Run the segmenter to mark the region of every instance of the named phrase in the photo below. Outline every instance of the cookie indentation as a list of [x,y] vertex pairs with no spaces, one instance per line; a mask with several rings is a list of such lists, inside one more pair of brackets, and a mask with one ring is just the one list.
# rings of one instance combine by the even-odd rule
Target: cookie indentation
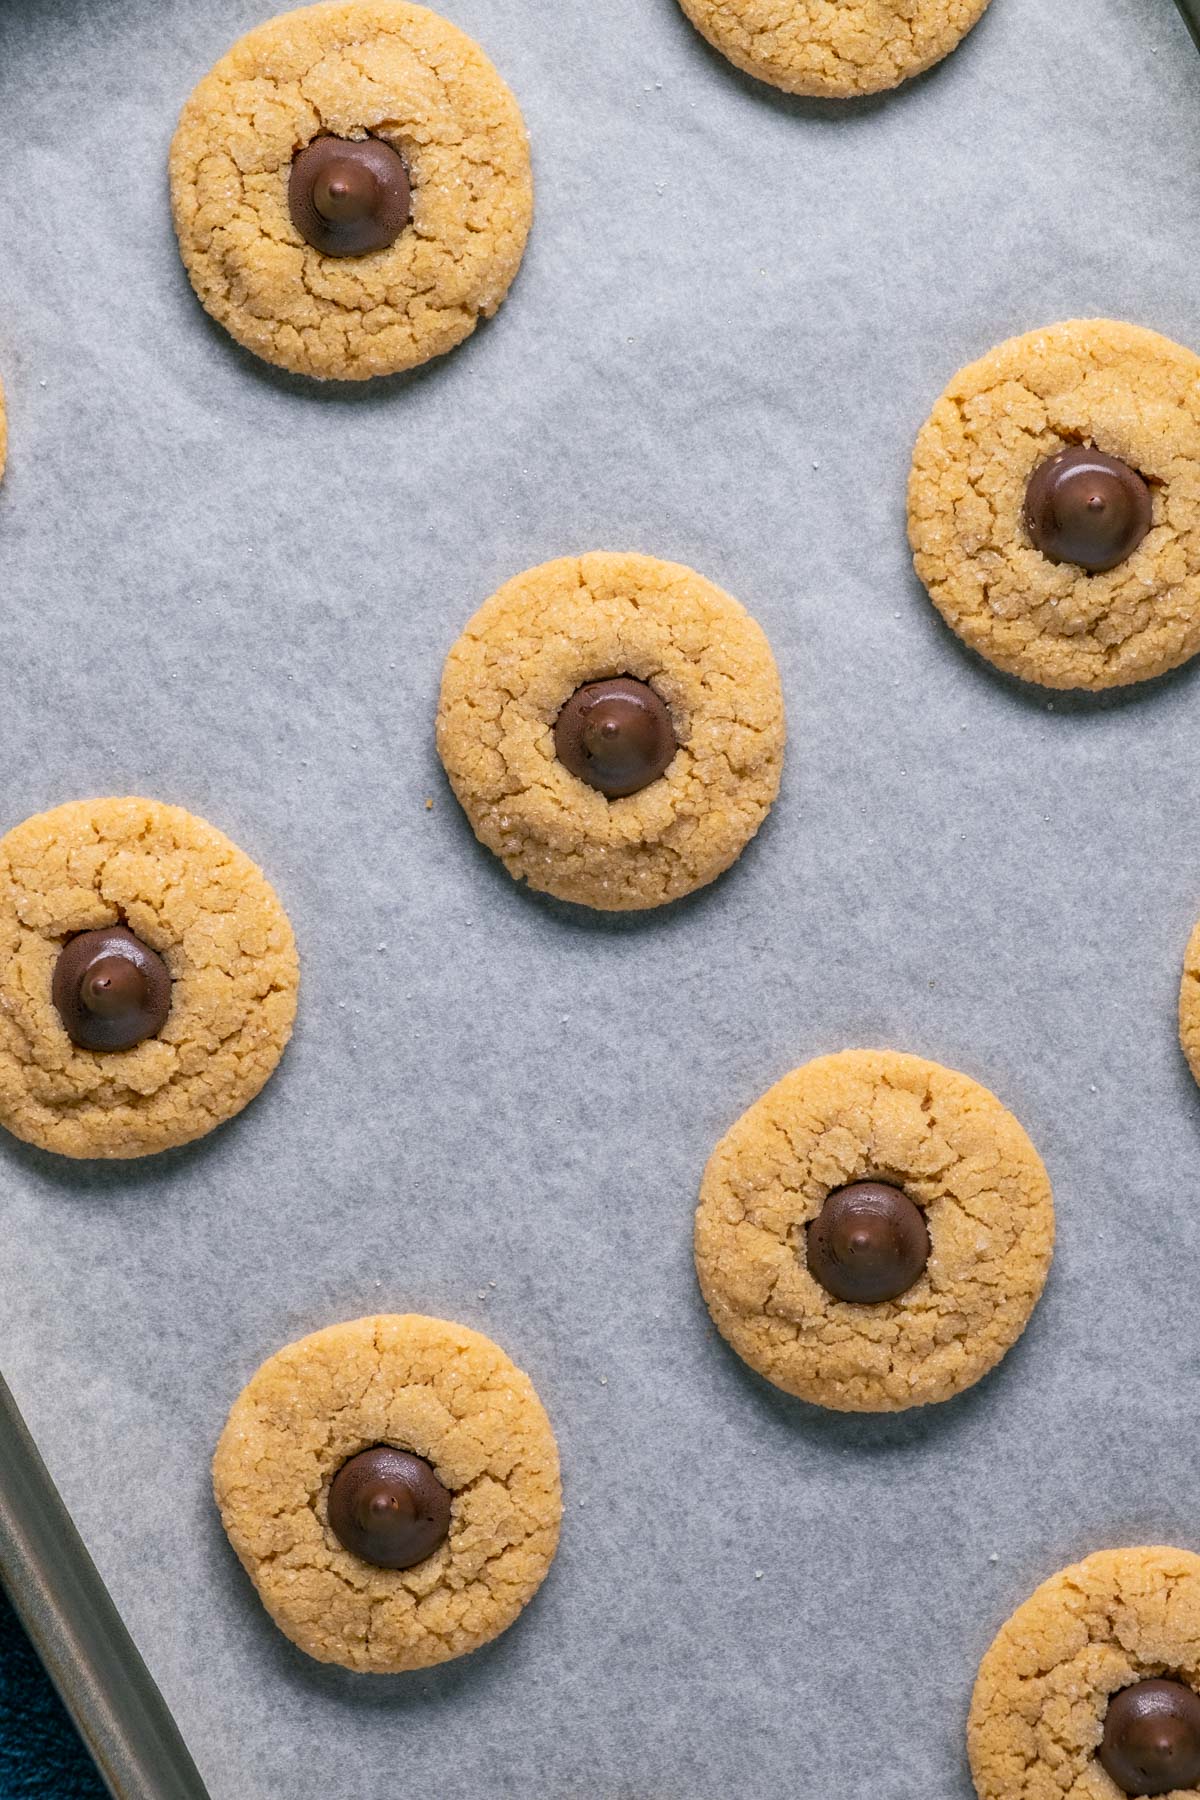
[[65,944],[56,961],[52,981],[52,998],[69,1036],[77,1046],[96,1051],[119,1051],[131,1048],[162,1030],[170,1011],[171,979],[163,959],[121,924],[111,928],[77,934]]
[[1134,1796],[1161,1796],[1200,1785],[1200,1696],[1190,1687],[1176,1680],[1151,1679],[1138,1682],[1114,1696],[1108,1707],[1099,1755],[1101,1764],[1123,1794]]
[[331,1480],[326,1502],[329,1525],[345,1549],[376,1567],[407,1570],[433,1553],[449,1534],[451,1495],[425,1460],[393,1446],[380,1445],[361,1452],[344,1463]]
[[832,1297],[860,1305],[878,1305],[898,1298],[915,1284],[925,1270],[930,1252],[929,1234],[922,1213],[901,1189],[880,1182],[858,1182],[830,1193],[818,1215],[806,1227],[808,1270]]
[[324,254],[337,257],[355,256],[390,247],[411,219],[411,190],[408,170],[402,156],[379,138],[347,139],[322,134],[294,157],[288,183],[289,210],[293,222],[307,242]]
[[559,714],[554,727],[555,750],[560,762],[582,781],[612,799],[626,797],[643,789],[667,771],[678,746],[667,707],[650,684],[619,677],[585,684],[572,695]]

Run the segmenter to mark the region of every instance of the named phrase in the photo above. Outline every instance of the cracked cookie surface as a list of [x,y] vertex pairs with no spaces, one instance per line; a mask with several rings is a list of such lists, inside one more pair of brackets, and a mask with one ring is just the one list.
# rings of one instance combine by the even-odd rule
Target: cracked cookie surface
[[1178,1015],[1180,1042],[1194,1078],[1200,1084],[1200,923],[1196,924],[1186,948],[1179,998]]
[[[1150,330],[1105,320],[1067,322],[1008,341],[954,377],[917,439],[908,493],[909,532],[916,570],[946,622],[973,648],[1004,671],[1053,688],[1104,689],[1153,677],[1181,664],[1200,650],[1200,357]],[[1106,573],[1090,574],[1069,563],[1053,563],[1033,546],[1022,519],[1026,486],[1035,469],[1058,451],[1071,446],[1095,447],[1140,472],[1152,489],[1152,528],[1131,557]]]
[[809,96],[851,98],[893,88],[945,58],[978,21],[989,0],[680,0],[683,10],[709,43],[742,71],[786,91]]
[[[562,1511],[558,1456],[552,1429],[531,1382],[491,1340],[463,1326],[419,1315],[381,1315],[329,1327],[288,1346],[262,1364],[234,1405],[214,1455],[214,1493],[228,1537],[274,1621],[308,1655],[358,1671],[388,1673],[426,1667],[469,1653],[510,1627],[541,1584],[555,1555]],[[327,1495],[332,1478],[349,1458],[382,1443],[423,1457],[452,1494],[450,1535],[431,1556],[405,1571],[375,1567],[345,1550],[327,1524]]]
[[[842,1411],[887,1412],[947,1399],[981,1379],[1019,1338],[1042,1291],[1054,1249],[1052,1192],[1043,1165],[1022,1127],[990,1092],[966,1076],[916,1057],[888,1051],[848,1051],[818,1059],[788,1074],[747,1111],[718,1144],[705,1170],[695,1225],[696,1268],[704,1298],[721,1335],[752,1368],[785,1392]],[[806,1266],[806,1229],[832,1191],[862,1180],[899,1186],[923,1212],[932,1247],[925,1272],[898,1300],[868,1306],[838,1301],[815,1280]]]
[[[0,1124],[29,1143],[74,1158],[130,1158],[188,1143],[242,1110],[274,1071],[290,1036],[296,1008],[298,964],[290,922],[262,872],[221,831],[182,809],[138,797],[72,802],[27,820],[0,839]],[[170,1012],[160,1032],[127,1051],[93,1052],[72,1044],[50,996],[54,967],[63,944],[76,934],[121,923],[164,959],[172,981]]]
[[[688,568],[638,554],[595,553],[553,561],[517,576],[483,605],[449,653],[443,675],[437,726],[438,749],[452,785],[479,839],[503,860],[511,875],[540,891],[602,910],[650,909],[709,883],[729,867],[759,828],[779,789],[785,733],[780,679],[765,634],[739,603]],[[557,761],[553,728],[559,713],[576,688],[610,676],[628,676],[651,684],[668,707],[679,747],[665,774],[637,793],[610,801]]]
[[[979,1800],[1124,1800],[1121,1791],[1096,1758],[1108,1705],[1113,1694],[1143,1679],[1173,1675],[1192,1687],[1200,1686],[1200,1556],[1168,1547],[1139,1547],[1099,1552],[1064,1570],[1039,1587],[1002,1628],[981,1663],[970,1712],[967,1745]],[[1174,1800],[1196,1800],[1199,1789],[1178,1790]]]
[[[291,371],[320,378],[361,379],[406,370],[454,348],[501,305],[520,263],[533,215],[528,137],[516,101],[478,45],[434,12],[402,0],[337,0],[281,15],[242,38],[198,85],[184,107],[170,153],[172,208],[183,261],[202,305],[248,350]],[[323,132],[347,138],[379,137],[403,155],[412,179],[413,222],[386,248],[347,258],[328,257],[304,241],[290,217],[287,189],[293,155]]]

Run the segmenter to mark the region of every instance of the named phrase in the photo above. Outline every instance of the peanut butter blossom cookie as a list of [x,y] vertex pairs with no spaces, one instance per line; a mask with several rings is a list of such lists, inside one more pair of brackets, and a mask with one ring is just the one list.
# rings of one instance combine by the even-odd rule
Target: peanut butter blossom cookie
[[70,803],[26,821],[0,840],[0,1124],[27,1142],[75,1158],[130,1158],[190,1142],[241,1110],[258,1093],[276,1066],[292,1032],[298,979],[297,955],[288,918],[260,870],[217,829],[179,808],[133,797]]
[[1118,1800],[1123,1796],[1175,1796],[1175,1800],[1200,1797],[1200,1556],[1173,1548],[1141,1547],[1100,1552],[1056,1575],[1037,1590],[1002,1628],[981,1663],[970,1714],[967,1744],[979,1800]]
[[1053,688],[1103,689],[1157,676],[1200,650],[1200,357],[1139,326],[1096,320],[1065,323],[1006,342],[956,376],[918,436],[909,487],[909,531],[917,572],[949,625],[974,649],[1007,672]]
[[1054,1216],[1050,1186],[1041,1161],[1021,1126],[991,1093],[964,1075],[906,1054],[849,1050],[811,1062],[784,1078],[743,1115],[714,1151],[704,1174],[695,1229],[696,1264],[703,1295],[720,1333],[753,1369],[787,1392],[838,1411],[887,1412],[950,1398],[976,1382],[1003,1357],[1022,1332],[1045,1284],[1054,1245]]
[[273,19],[242,38],[200,83],[183,109],[170,157],[172,204],[182,256],[202,305],[247,349],[294,372],[325,378],[360,379],[409,369],[453,348],[499,308],[518,269],[533,214],[528,138],[515,100],[478,45],[436,13],[403,0],[355,0],[306,8]]
[[483,605],[449,653],[443,676],[437,730],[438,752],[479,840],[501,857],[511,874],[543,892],[603,910],[645,909],[677,899],[722,874],[757,831],[778,791],[785,736],[780,680],[765,634],[736,601],[688,568],[644,556],[599,553],[554,561],[519,575]]
[[789,92],[820,97],[854,97],[893,88],[944,58],[979,20],[989,0],[680,0],[685,13],[716,49],[746,73]]
[[481,1647],[512,1624],[544,1580],[556,1551],[561,1513],[559,1462],[550,1423],[530,1381],[491,1340],[463,1326],[417,1315],[387,1315],[329,1327],[285,1348],[260,1367],[233,1407],[214,1456],[214,1492],[230,1540],[277,1626],[309,1656],[359,1671],[389,1673],[431,1666]]

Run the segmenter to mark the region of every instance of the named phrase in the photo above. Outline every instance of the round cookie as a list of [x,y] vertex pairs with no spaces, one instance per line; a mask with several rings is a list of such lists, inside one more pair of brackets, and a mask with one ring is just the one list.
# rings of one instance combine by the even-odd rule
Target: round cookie
[[891,89],[935,64],[951,52],[983,15],[989,0],[679,0],[686,15],[713,47],[744,72],[785,91],[808,96],[851,98]]
[[[1157,676],[1200,650],[1200,357],[1148,329],[1100,320],[1069,322],[1008,341],[956,375],[917,438],[908,492],[909,532],[916,570],[946,621],[973,649],[1007,672],[1052,688],[1103,689]],[[1097,573],[1036,549],[1027,515],[1027,488],[1038,470],[1058,453],[1079,446],[1123,463],[1149,486],[1150,528],[1124,560]]]
[[[248,350],[289,370],[318,378],[361,379],[408,369],[450,350],[499,309],[520,264],[532,217],[532,186],[527,135],[516,101],[478,45],[437,14],[405,0],[337,0],[279,16],[244,36],[199,84],[184,106],[170,154],[172,208],[183,261],[203,307]],[[401,155],[411,181],[412,221],[389,243],[355,255],[325,254],[302,236],[288,200],[293,158],[323,134],[356,141],[372,137]]]
[[[261,1366],[233,1406],[214,1455],[214,1493],[230,1541],[277,1626],[308,1655],[358,1671],[388,1673],[427,1667],[476,1650],[510,1626],[544,1580],[556,1551],[562,1507],[557,1449],[551,1426],[531,1382],[492,1341],[466,1327],[418,1315],[383,1315],[329,1327],[286,1347]],[[346,1549],[328,1522],[330,1486],[349,1460],[379,1445],[423,1459],[451,1497],[448,1535],[426,1558],[407,1568],[377,1566]]]
[[[446,772],[478,838],[503,860],[511,875],[538,890],[603,911],[657,907],[705,885],[730,866],[764,820],[779,788],[785,733],[780,679],[764,633],[738,602],[684,566],[634,554],[596,553],[552,561],[516,577],[482,606],[449,653],[443,673],[436,739]],[[592,683],[614,689],[648,686],[666,706],[677,747],[662,775],[611,799],[559,759],[572,753],[554,728],[574,695]]]
[[[0,1123],[20,1139],[74,1158],[131,1158],[187,1143],[240,1111],[258,1093],[276,1066],[290,1037],[296,1006],[298,963],[290,923],[263,873],[221,831],[181,809],[138,797],[73,802],[27,820],[0,839]],[[125,927],[144,947],[149,961],[165,963],[171,984],[165,1024],[131,1048],[92,1050],[72,1041],[54,992],[56,970],[66,944],[109,927]]]
[[[779,1081],[741,1117],[716,1147],[704,1173],[695,1225],[696,1268],[704,1297],[718,1330],[744,1361],[773,1384],[810,1402],[841,1411],[888,1412],[947,1399],[974,1384],[1001,1359],[1020,1335],[1042,1290],[1053,1254],[1054,1218],[1051,1190],[1043,1165],[1021,1126],[991,1093],[964,1075],[916,1057],[887,1051],[848,1051],[812,1061]],[[831,1196],[859,1184],[891,1184],[922,1212],[929,1239],[928,1262],[900,1297],[870,1305],[839,1299],[815,1277],[811,1230]]]
[[[967,1747],[979,1800],[1121,1800],[1123,1790],[1099,1761],[1107,1713],[1114,1696],[1145,1679],[1167,1675],[1193,1688],[1200,1684],[1200,1556],[1173,1548],[1141,1547],[1098,1552],[1044,1582],[1003,1626],[981,1663],[970,1712]],[[1142,1787],[1141,1792],[1174,1792],[1177,1800],[1200,1796],[1200,1784],[1180,1788]]]

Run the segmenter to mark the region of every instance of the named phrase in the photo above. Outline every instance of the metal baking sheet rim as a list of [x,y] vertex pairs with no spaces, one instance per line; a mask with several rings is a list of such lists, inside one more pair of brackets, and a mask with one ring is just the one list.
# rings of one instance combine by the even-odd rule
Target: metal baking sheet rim
[[0,1577],[26,1630],[116,1800],[208,1800],[208,1793],[163,1699],[105,1587],[53,1483],[5,1382],[0,1376]]
[[1200,0],[1176,0],[1179,9],[1198,47],[1200,47]]
[[[208,1792],[162,1697],[104,1585],[52,1481],[6,1383],[0,1375],[0,1580],[111,1793],[119,1800],[209,1800]],[[1200,49],[1200,0],[1175,0],[1179,11]]]

